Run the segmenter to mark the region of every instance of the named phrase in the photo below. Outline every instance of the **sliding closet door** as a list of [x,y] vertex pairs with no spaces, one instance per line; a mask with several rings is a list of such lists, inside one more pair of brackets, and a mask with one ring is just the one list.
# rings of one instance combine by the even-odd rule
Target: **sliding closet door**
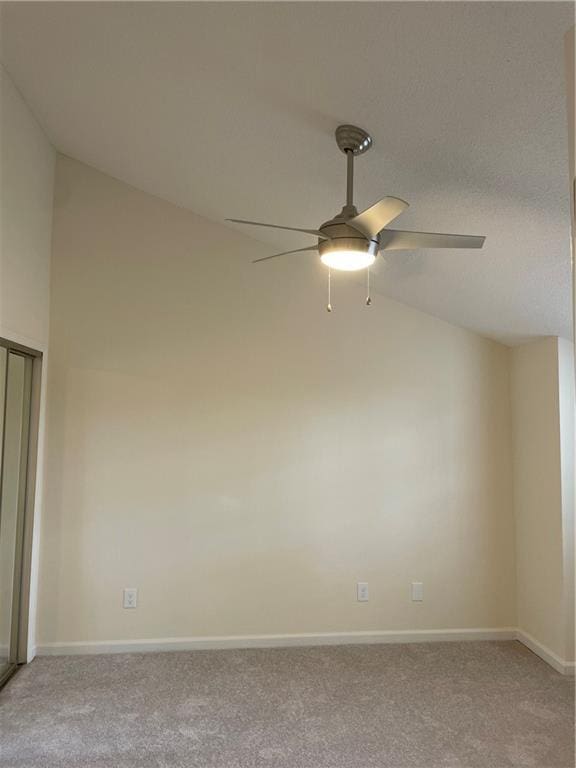
[[26,504],[32,387],[33,357],[0,346],[0,398],[2,446],[0,484],[0,681],[17,665],[22,589]]
[[[2,534],[1,518],[0,520],[0,675],[1,677],[9,662],[10,630],[10,612],[8,604],[8,575],[10,571],[8,550],[5,544],[5,538]],[[0,347],[0,471],[2,466],[5,402],[6,372],[8,352],[4,347]]]

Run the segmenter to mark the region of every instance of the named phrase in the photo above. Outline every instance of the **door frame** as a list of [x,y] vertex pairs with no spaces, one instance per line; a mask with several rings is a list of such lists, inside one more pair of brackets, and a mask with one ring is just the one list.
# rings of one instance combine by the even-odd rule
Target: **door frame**
[[[27,662],[30,613],[31,575],[38,446],[38,438],[40,415],[42,364],[43,356],[42,352],[0,337],[0,347],[5,348],[7,353],[6,378],[7,383],[9,353],[18,354],[31,360],[31,379],[28,383],[30,388],[30,407],[28,417],[27,440],[23,447],[21,465],[25,479],[24,488],[20,488],[18,501],[19,515],[17,526],[14,590],[13,594],[9,659],[12,663],[4,673],[0,674],[0,687],[7,681],[20,665]],[[0,501],[2,489],[2,470],[5,453],[3,449],[0,464]],[[4,406],[6,409],[6,396]]]

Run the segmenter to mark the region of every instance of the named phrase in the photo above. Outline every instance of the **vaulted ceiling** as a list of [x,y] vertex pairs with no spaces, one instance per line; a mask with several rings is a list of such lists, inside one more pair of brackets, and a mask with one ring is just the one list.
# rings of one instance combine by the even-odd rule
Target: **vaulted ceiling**
[[[381,262],[375,279],[377,291],[447,320],[511,344],[539,335],[570,335],[569,205],[562,37],[573,22],[573,3],[414,3],[268,3],[43,3],[2,3],[1,56],[6,67],[57,149],[131,184],[222,223],[225,217],[249,218],[296,226],[315,227],[342,208],[344,192],[344,160],[332,138],[337,124],[351,121],[371,131],[375,148],[357,161],[357,205],[363,208],[385,194],[406,198],[411,207],[393,225],[402,228],[487,235],[483,251],[394,252]],[[265,230],[243,231],[279,249],[306,245],[307,237]],[[277,259],[254,269],[291,270],[296,262]],[[303,264],[314,255],[300,254],[285,258]]]

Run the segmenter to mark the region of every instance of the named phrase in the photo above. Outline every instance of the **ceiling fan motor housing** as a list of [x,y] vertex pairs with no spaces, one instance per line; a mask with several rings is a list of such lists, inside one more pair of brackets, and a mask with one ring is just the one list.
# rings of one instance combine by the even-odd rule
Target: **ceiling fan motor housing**
[[328,239],[319,239],[318,244],[318,248],[320,256],[333,251],[356,251],[370,254],[374,256],[378,255],[379,244],[379,240],[378,236],[370,239],[362,235],[358,230],[346,223],[346,219],[339,216],[321,225],[320,230]]

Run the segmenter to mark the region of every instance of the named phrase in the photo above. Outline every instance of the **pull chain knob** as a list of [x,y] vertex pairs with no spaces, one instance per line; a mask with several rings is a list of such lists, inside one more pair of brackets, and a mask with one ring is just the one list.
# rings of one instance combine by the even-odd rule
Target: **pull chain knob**
[[367,295],[365,303],[367,307],[372,305],[372,300],[370,294],[370,269],[368,266],[367,271]]

